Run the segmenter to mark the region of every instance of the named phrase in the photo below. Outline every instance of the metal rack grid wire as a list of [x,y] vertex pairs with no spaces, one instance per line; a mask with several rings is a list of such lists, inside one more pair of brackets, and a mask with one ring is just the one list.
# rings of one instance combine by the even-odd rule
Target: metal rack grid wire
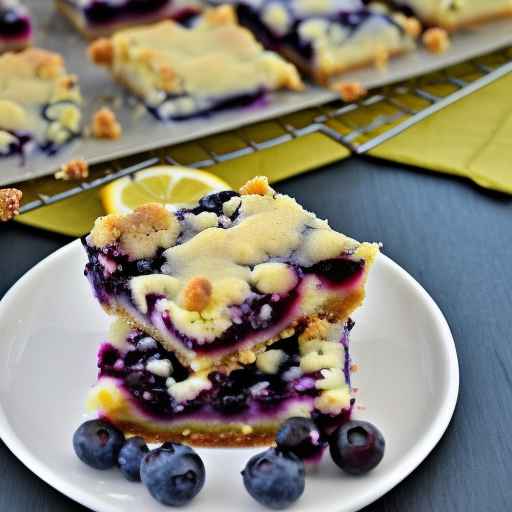
[[[272,120],[275,136],[262,140],[247,134],[251,127],[240,128],[226,134],[235,142],[224,152],[215,148],[215,136],[193,142],[199,155],[191,161],[184,161],[177,155],[180,146],[165,147],[92,167],[89,178],[77,184],[63,183],[61,191],[47,195],[39,191],[19,208],[21,214],[70,198],[89,190],[103,186],[117,179],[128,176],[133,178],[138,172],[157,164],[184,165],[195,168],[205,168],[271,148],[314,133],[320,133],[346,147],[355,154],[364,154],[407,129],[446,107],[512,72],[512,47],[464,63],[455,65],[436,73],[372,91],[370,95],[358,102],[345,103],[340,100],[318,107]],[[34,181],[37,189],[37,183],[44,183],[45,177]]]

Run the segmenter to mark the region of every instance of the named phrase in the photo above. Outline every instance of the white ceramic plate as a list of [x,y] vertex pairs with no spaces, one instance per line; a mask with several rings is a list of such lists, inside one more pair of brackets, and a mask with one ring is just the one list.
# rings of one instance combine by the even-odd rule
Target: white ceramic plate
[[[75,241],[47,258],[30,271],[9,291],[0,304],[0,323],[2,330],[0,349],[0,434],[5,443],[22,462],[49,484],[75,500],[99,512],[120,512],[128,510],[158,511],[164,508],[150,498],[143,485],[126,482],[117,470],[101,472],[86,467],[74,455],[71,442],[72,433],[84,419],[83,404],[88,388],[95,381],[96,349],[108,327],[108,319],[93,300],[82,272],[85,260],[79,242]],[[359,389],[356,416],[373,422],[381,428],[387,440],[386,454],[380,466],[370,474],[359,478],[344,476],[326,456],[319,470],[307,479],[305,494],[292,510],[304,512],[337,512],[354,511],[370,503],[388,491],[418,466],[436,444],[447,427],[454,409],[458,392],[458,365],[454,343],[448,326],[440,310],[419,284],[395,263],[383,255],[372,271],[365,306],[356,314],[357,325],[353,332],[353,358],[361,367],[354,380]],[[206,465],[207,481],[205,488],[187,509],[194,512],[232,512],[265,510],[252,500],[243,488],[240,471],[256,449],[201,449],[200,454]]]

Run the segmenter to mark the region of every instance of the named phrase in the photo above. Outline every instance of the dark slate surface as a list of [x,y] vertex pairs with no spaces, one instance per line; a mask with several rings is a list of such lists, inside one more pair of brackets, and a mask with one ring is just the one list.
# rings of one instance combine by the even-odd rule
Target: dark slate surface
[[[347,161],[281,183],[276,188],[294,196],[308,208],[329,219],[333,226],[360,239],[384,241],[386,253],[412,274],[432,295],[446,315],[456,341],[461,371],[461,388],[459,401],[452,424],[436,449],[414,473],[379,501],[367,508],[364,512],[468,512],[503,512],[512,509],[512,198],[478,189],[467,181],[411,170],[392,164],[354,158]],[[68,512],[85,510],[45,484],[27,470],[0,442],[0,511]],[[0,296],[28,269],[49,253],[66,243],[69,239],[11,223],[0,227]]]

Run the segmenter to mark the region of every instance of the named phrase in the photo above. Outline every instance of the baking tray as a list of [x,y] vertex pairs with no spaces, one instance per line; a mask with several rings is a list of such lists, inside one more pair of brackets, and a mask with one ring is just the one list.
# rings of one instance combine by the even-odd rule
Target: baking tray
[[[55,11],[52,0],[24,0],[32,10],[36,28],[35,45],[59,52],[64,56],[68,70],[79,75],[84,101],[84,118],[87,122],[95,110],[105,105],[115,110],[123,126],[123,137],[117,141],[103,141],[87,138],[80,139],[53,157],[37,154],[30,155],[24,163],[15,157],[0,160],[0,186],[53,173],[63,163],[73,158],[83,158],[93,164],[164,146],[177,144],[320,105],[338,98],[333,92],[311,85],[302,93],[280,92],[271,95],[268,105],[228,110],[192,120],[163,123],[156,120],[126,92],[112,81],[109,73],[89,63],[86,54],[87,43],[81,38],[62,16]],[[346,73],[343,78],[348,81],[359,81],[369,88],[377,87],[411,78],[437,70],[497,49],[512,44],[512,20],[501,20],[462,31],[453,36],[452,45],[449,51],[442,55],[434,55],[422,50],[392,60],[386,70],[370,68]]]

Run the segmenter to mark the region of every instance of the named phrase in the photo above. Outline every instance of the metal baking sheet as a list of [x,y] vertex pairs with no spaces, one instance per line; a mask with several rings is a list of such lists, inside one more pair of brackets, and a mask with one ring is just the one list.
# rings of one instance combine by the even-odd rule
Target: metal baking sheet
[[[92,164],[167,145],[177,144],[326,103],[336,98],[335,94],[324,89],[311,85],[302,93],[281,92],[272,94],[268,105],[229,110],[188,121],[162,123],[154,119],[121,88],[112,81],[108,72],[98,68],[88,62],[86,54],[87,44],[54,8],[52,0],[24,0],[32,10],[36,27],[36,45],[59,52],[64,56],[68,70],[79,75],[84,101],[84,118],[87,122],[95,110],[104,105],[109,106],[115,110],[123,126],[123,137],[117,141],[100,141],[84,137],[52,158],[37,153],[30,155],[23,164],[15,157],[0,160],[0,185],[51,174],[63,163],[73,158],[84,158]],[[442,55],[433,55],[421,50],[392,60],[386,70],[367,69],[346,73],[343,78],[350,81],[360,81],[368,88],[380,86],[427,73],[512,44],[512,20],[501,20],[463,31],[454,36],[450,50]]]

